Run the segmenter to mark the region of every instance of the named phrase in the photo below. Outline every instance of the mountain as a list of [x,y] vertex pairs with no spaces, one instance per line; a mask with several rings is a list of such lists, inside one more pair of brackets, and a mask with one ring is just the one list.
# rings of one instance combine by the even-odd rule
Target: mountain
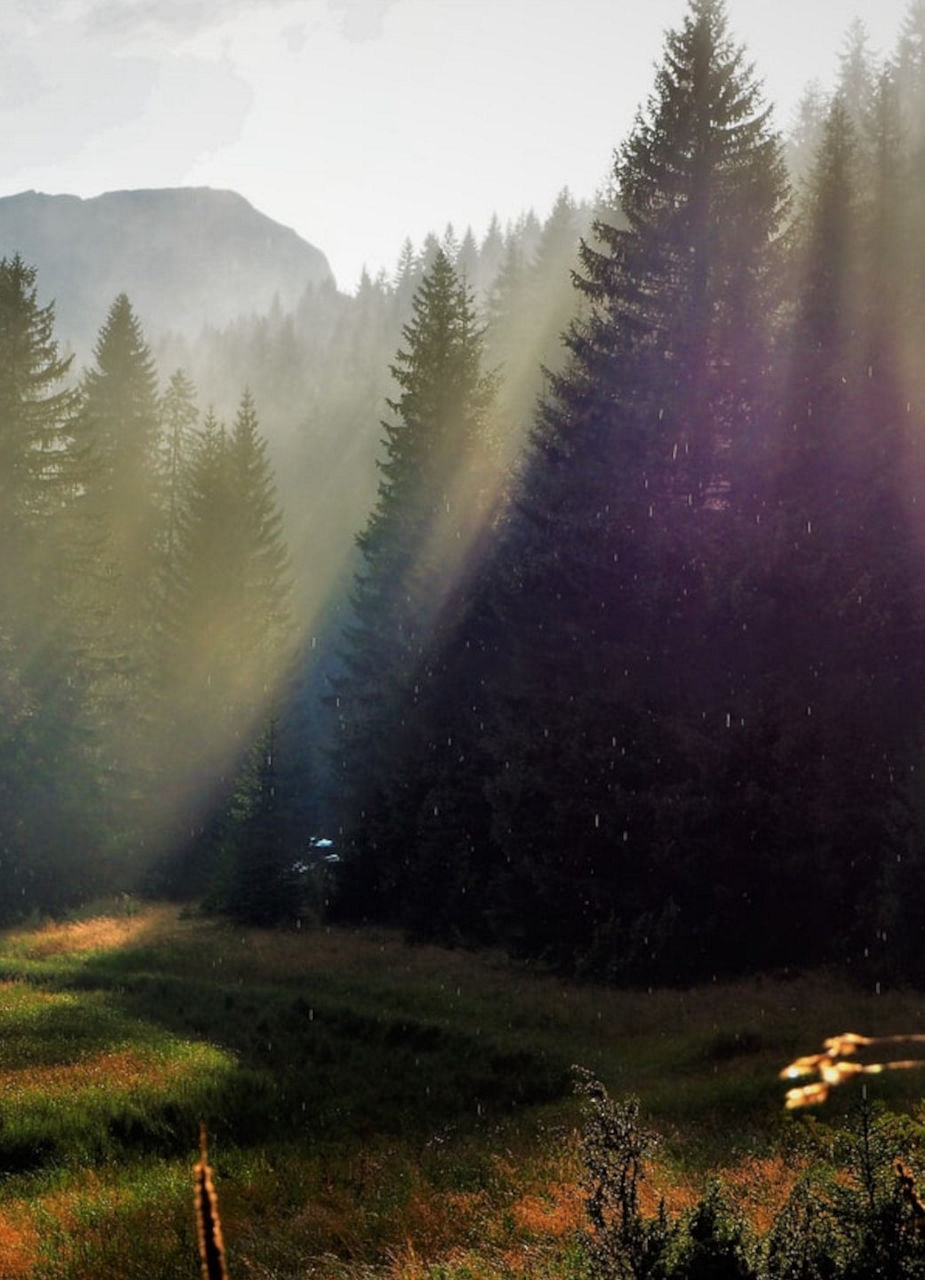
[[150,342],[167,330],[194,336],[205,325],[222,326],[242,315],[267,312],[277,297],[283,309],[293,308],[308,287],[334,286],[334,278],[324,254],[293,231],[262,214],[237,193],[208,187],[114,191],[90,199],[29,191],[0,199],[0,257],[18,254],[38,269],[40,301],[56,299],[56,335],[82,358],[88,357],[112,300],[123,291],[129,296]]

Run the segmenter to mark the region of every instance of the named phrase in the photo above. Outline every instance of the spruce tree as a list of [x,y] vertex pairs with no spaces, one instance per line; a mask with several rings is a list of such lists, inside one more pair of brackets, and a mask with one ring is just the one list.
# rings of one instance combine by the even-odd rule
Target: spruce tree
[[117,597],[115,611],[125,629],[123,637],[126,644],[137,644],[148,620],[146,604],[154,574],[159,527],[158,489],[158,452],[160,440],[160,416],[155,365],[130,300],[122,293],[113,302],[94,348],[95,364],[84,374],[82,428],[94,465],[89,501],[97,513]]
[[424,709],[431,685],[433,654],[454,624],[457,591],[484,520],[486,419],[494,384],[481,371],[481,338],[470,297],[445,253],[440,249],[413,300],[413,314],[392,369],[398,395],[388,402],[394,418],[385,423],[378,501],[357,541],[363,562],[354,584],[353,621],[345,633],[342,659],[345,670],[334,686],[339,723],[335,773],[345,848],[348,909],[394,913],[407,890],[422,789],[428,785],[420,767],[421,739],[430,733]]
[[[226,828],[229,809],[261,728],[275,709],[288,673],[291,635],[290,589],[288,559],[272,474],[254,403],[245,391],[230,434],[210,410],[199,429],[193,447],[180,532],[175,583],[168,605],[166,667],[174,674],[165,696],[174,718],[172,784],[175,810],[185,817],[187,827],[221,834]],[[175,886],[202,887],[210,867],[191,865],[188,859],[175,876]],[[215,849],[197,848],[205,863]]]
[[488,322],[486,328],[486,352],[489,362],[500,370],[497,416],[501,448],[507,458],[514,459],[523,447],[525,424],[529,423],[543,388],[543,369],[559,371],[565,354],[560,337],[574,316],[578,304],[570,274],[577,265],[579,242],[591,219],[586,209],[577,206],[566,188],[562,190],[542,227],[535,247],[528,257],[522,237],[512,235],[488,300]]
[[228,460],[235,516],[234,549],[237,565],[239,600],[237,621],[239,629],[237,658],[240,707],[256,721],[265,709],[267,696],[272,698],[286,673],[292,625],[289,562],[273,472],[252,396],[247,390],[243,393],[228,441]]
[[175,564],[186,497],[185,491],[195,426],[199,417],[194,385],[183,369],[176,369],[160,402],[161,416],[161,488],[163,506],[162,531],[163,572],[168,578]]
[[[710,876],[710,868],[684,865],[685,831],[702,819],[706,805],[701,770],[712,755],[736,694],[727,600],[717,579],[737,465],[757,429],[768,353],[768,323],[777,306],[779,236],[788,196],[780,148],[744,54],[727,36],[724,8],[717,0],[693,0],[681,28],[669,33],[653,94],[617,158],[614,177],[625,222],[599,221],[582,251],[578,285],[588,310],[568,331],[566,367],[550,377],[490,586],[501,649],[493,723],[495,833],[507,871],[498,915],[509,941],[557,959],[617,973],[672,964],[668,939],[677,913]],[[697,942],[689,935],[685,958],[695,965]]]
[[292,863],[294,855],[287,842],[287,829],[280,787],[275,724],[271,721],[254,748],[251,758],[242,769],[234,804],[233,823],[229,837],[230,872],[228,889],[223,906],[228,913],[244,923],[261,926],[271,926],[296,917],[298,903]]
[[82,377],[79,439],[88,461],[87,479],[81,497],[81,508],[95,539],[96,551],[88,583],[95,610],[97,667],[94,691],[100,727],[111,825],[124,850],[141,854],[158,820],[156,797],[159,763],[155,737],[159,631],[161,522],[159,450],[160,417],[155,366],[131,303],[123,293],[116,298],[98,335],[93,364]]
[[0,917],[6,920],[33,909],[57,910],[102,884],[99,790],[95,774],[96,744],[86,689],[93,656],[88,650],[89,627],[82,589],[92,547],[76,501],[86,482],[85,459],[75,440],[76,395],[66,384],[70,361],[60,356],[54,333],[54,308],[38,305],[36,271],[17,257],[0,261],[0,522],[4,566],[0,589]]

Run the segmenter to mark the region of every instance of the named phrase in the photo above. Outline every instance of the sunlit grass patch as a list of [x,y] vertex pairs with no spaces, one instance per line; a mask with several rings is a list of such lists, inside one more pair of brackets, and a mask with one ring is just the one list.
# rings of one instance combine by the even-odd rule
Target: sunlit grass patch
[[513,1205],[512,1212],[517,1230],[530,1238],[539,1239],[559,1237],[579,1229],[584,1220],[584,1198],[579,1187],[574,1183],[552,1183],[540,1193],[532,1192],[520,1196]]
[[32,1215],[25,1205],[14,1205],[0,1209],[0,1280],[26,1280],[33,1275],[40,1242],[39,1232]]
[[195,1235],[191,1212],[191,1178],[189,1163],[146,1162],[125,1168],[109,1168],[72,1177],[67,1185],[41,1193],[28,1204],[32,1228],[38,1240],[29,1280],[124,1280],[129,1276],[192,1276],[197,1274]]
[[104,1092],[107,1105],[123,1097],[135,1100],[169,1095],[189,1084],[218,1072],[225,1072],[233,1065],[226,1055],[208,1045],[189,1043],[174,1043],[160,1050],[126,1048],[98,1053],[68,1064],[0,1070],[0,1115],[10,1108],[53,1104],[60,1100],[79,1107]]
[[[569,983],[494,955],[408,946],[396,933],[328,929],[267,932],[200,918],[180,919],[174,907],[141,907],[135,917],[102,916],[0,936],[0,1097],[0,1228],[23,1279],[39,1221],[42,1251],[28,1280],[124,1280],[124,1275],[195,1276],[190,1182],[200,1118],[208,1125],[232,1277],[316,1275],[324,1280],[578,1280],[583,1203],[568,1064],[591,1066],[615,1096],[638,1093],[648,1122],[666,1138],[640,1190],[643,1213],[654,1214],[663,1195],[673,1217],[691,1208],[713,1175],[726,1184],[758,1232],[765,1229],[801,1168],[803,1121],[783,1112],[779,1064],[820,1035],[819,1018],[878,1031],[915,1024],[920,998],[900,992],[870,996],[824,976],[709,985],[695,990],[625,991]],[[875,1088],[914,1090],[913,1072],[871,1078]],[[834,1102],[847,1108],[852,1084]]]
[[806,1166],[806,1161],[795,1161],[777,1153],[764,1157],[748,1157],[721,1171],[719,1176],[724,1186],[732,1192],[735,1201],[757,1232],[764,1233],[769,1229],[785,1203]]
[[132,1019],[108,1002],[105,993],[90,991],[45,991],[23,982],[0,993],[0,1171],[15,1173],[63,1163],[69,1166],[106,1159],[127,1148],[174,1150],[191,1142],[200,1114],[214,1114],[238,1070],[235,1058],[212,1045],[176,1036],[165,1029]]
[[168,904],[149,904],[130,914],[119,908],[78,919],[61,921],[49,921],[37,926],[9,929],[0,934],[0,955],[32,959],[110,951],[157,941],[162,942],[183,932],[177,908]]

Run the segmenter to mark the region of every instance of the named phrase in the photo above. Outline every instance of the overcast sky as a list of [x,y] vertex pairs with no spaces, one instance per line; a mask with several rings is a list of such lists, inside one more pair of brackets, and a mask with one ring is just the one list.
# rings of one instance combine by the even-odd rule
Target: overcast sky
[[[202,185],[231,188],[326,252],[341,288],[353,290],[362,266],[392,271],[405,236],[416,243],[448,222],[483,235],[493,210],[505,221],[532,207],[543,217],[565,184],[580,198],[594,195],[651,84],[665,30],[682,22],[685,0],[0,0],[0,114],[3,159],[1,195],[28,189],[90,196],[127,187]],[[727,0],[731,31],[747,47],[785,129],[807,81],[830,83],[850,20],[863,19],[874,51],[892,49],[908,0]]]

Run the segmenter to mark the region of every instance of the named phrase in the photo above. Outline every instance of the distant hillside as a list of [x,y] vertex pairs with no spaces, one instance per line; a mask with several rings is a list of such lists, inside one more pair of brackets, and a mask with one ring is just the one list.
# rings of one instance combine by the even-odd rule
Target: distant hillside
[[294,306],[309,285],[333,284],[333,276],[324,254],[289,229],[265,216],[235,192],[205,188],[115,191],[90,199],[28,191],[0,199],[0,257],[18,253],[39,271],[40,301],[56,299],[57,335],[85,360],[114,297],[122,291],[128,294],[151,340],[167,329],[195,336],[204,324],[223,325],[241,315],[268,311],[276,296],[285,309]]

